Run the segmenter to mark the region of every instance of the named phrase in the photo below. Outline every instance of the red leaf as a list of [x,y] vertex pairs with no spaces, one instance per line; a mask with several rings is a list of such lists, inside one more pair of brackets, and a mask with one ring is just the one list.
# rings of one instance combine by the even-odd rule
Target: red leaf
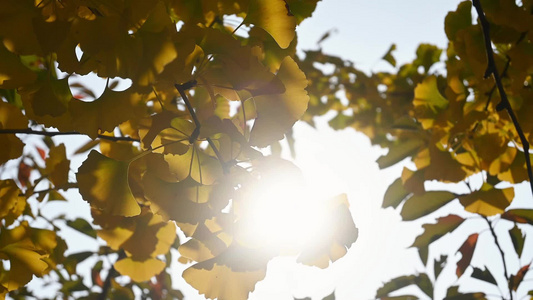
[[475,234],[470,235],[463,244],[458,251],[462,254],[462,258],[460,260],[457,264],[457,268],[456,273],[457,277],[461,277],[466,269],[470,264],[477,241],[478,237],[478,233],[473,233]]
[[515,292],[517,290],[519,286],[526,274],[529,270],[530,264],[523,266],[517,273],[516,275],[511,275],[510,282],[512,288]]
[[103,287],[104,285],[104,283],[100,275],[100,272],[98,270],[94,270],[94,268],[91,273],[93,283],[100,287]]
[[29,178],[32,170],[33,170],[33,168],[22,161],[21,161],[19,165],[18,174],[18,180],[21,186],[22,187],[26,187],[29,182]]
[[36,147],[36,149],[38,152],[40,156],[44,161],[46,157],[46,151],[43,149],[39,147]]
[[85,95],[81,94],[76,94],[72,96],[74,97],[73,98],[81,100],[85,98]]

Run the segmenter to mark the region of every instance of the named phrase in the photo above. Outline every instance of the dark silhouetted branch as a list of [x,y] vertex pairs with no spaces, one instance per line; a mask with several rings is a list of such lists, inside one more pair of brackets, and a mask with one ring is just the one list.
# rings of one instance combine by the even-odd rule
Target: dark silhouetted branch
[[[33,130],[29,128],[24,129],[0,129],[0,134],[24,134],[37,135],[46,136],[53,137],[51,136],[72,135],[86,135],[75,131],[63,132],[57,132],[43,131]],[[121,141],[136,142],[140,140],[129,137],[118,137],[102,135],[98,134],[98,138],[113,141]]]
[[495,108],[499,111],[505,109],[509,115],[513,123],[518,134],[523,147],[529,180],[532,193],[533,195],[533,171],[531,166],[531,162],[529,154],[530,145],[525,135],[511,106],[501,80],[500,74],[495,63],[490,34],[490,25],[487,20],[481,5],[480,0],[472,0],[475,8],[477,12],[482,29],[484,38],[485,47],[487,55],[488,64],[484,75],[486,78],[492,75],[496,83],[497,88],[499,92],[501,100]]

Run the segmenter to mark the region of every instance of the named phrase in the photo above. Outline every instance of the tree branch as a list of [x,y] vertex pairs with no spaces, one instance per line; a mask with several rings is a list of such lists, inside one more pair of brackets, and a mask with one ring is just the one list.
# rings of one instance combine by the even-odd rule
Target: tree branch
[[[187,96],[185,92],[189,89],[197,85],[196,79],[183,84],[175,84],[175,88],[177,89],[185,104],[192,118],[195,125],[195,128],[193,132],[190,137],[189,142],[192,143],[198,139],[200,132],[201,124]],[[223,169],[223,171],[226,175],[228,172],[227,167],[220,153],[211,138],[207,137],[207,141],[213,150]]]
[[[57,132],[41,131],[33,130],[29,128],[25,128],[23,129],[0,129],[0,134],[26,134],[46,136],[53,137],[51,136],[72,135],[86,135],[75,131],[63,132]],[[97,138],[113,141],[122,141],[135,142],[139,142],[139,140],[134,138],[126,137],[116,137],[103,135],[99,134]]]
[[501,78],[494,60],[494,55],[491,42],[490,33],[490,25],[486,18],[480,2],[480,0],[472,0],[478,15],[482,29],[488,62],[487,68],[484,75],[486,79],[491,75],[493,76],[500,95],[501,100],[496,108],[498,111],[505,109],[510,117],[518,134],[523,147],[529,180],[531,190],[533,195],[533,172],[529,153],[530,145],[522,129],[514,112],[513,111],[502,83]]
[[482,215],[483,218],[487,223],[490,231],[494,239],[496,245],[500,253],[501,258],[503,263],[504,274],[509,292],[510,299],[513,300],[512,289],[510,283],[510,279],[508,274],[507,267],[503,250],[499,243],[498,239],[493,227],[492,228],[492,224],[487,217],[483,216]]

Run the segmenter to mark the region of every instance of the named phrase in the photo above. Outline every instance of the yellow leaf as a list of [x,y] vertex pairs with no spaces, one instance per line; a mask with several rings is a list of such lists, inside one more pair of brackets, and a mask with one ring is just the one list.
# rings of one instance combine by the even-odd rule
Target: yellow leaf
[[70,89],[68,81],[68,77],[61,79],[50,78],[47,74],[45,78],[40,78],[35,84],[28,88],[29,93],[25,93],[34,113],[39,116],[46,116],[57,117],[65,114],[68,110],[69,104],[73,98]]
[[165,263],[163,261],[153,258],[149,258],[145,260],[136,260],[132,258],[128,257],[115,262],[114,267],[121,275],[125,275],[130,277],[133,281],[138,282],[146,281],[163,271],[165,267]]
[[0,182],[0,220],[4,219],[7,225],[11,225],[14,220],[22,214],[26,206],[26,200],[24,196],[18,196],[22,193],[13,180],[4,180]]
[[191,224],[196,224],[208,218],[210,211],[207,202],[211,188],[207,186],[203,186],[190,179],[178,182],[168,182],[161,179],[152,172],[147,172],[143,177],[143,181],[145,195],[151,202],[151,207],[152,211],[165,217],[179,222],[183,222]]
[[413,101],[415,116],[419,122],[421,122],[423,128],[426,129],[433,127],[438,111],[445,109],[448,104],[448,100],[443,97],[440,93],[437,86],[437,78],[434,76],[429,76],[421,83],[419,83],[415,89],[415,97]]
[[[0,101],[0,129],[25,129],[28,125],[28,120],[16,106],[2,101]],[[0,165],[8,161],[8,160],[16,158],[22,155],[24,144],[13,134],[2,134],[0,137]]]
[[10,230],[3,228],[0,234],[0,256],[3,259],[7,258],[10,262],[10,270],[0,278],[0,285],[10,291],[17,289],[25,285],[31,280],[33,275],[42,276],[48,271],[49,265],[43,260],[48,258],[53,248],[57,245],[55,232],[48,230],[30,228],[27,222],[23,221],[21,225]]
[[181,155],[166,154],[164,157],[169,166],[172,173],[176,175],[177,179],[181,181],[189,177],[200,184],[207,185],[213,184],[222,174],[222,169],[221,164],[217,159],[206,154],[194,145],[192,145],[185,154]]
[[98,231],[98,236],[106,241],[111,248],[115,250],[124,249],[128,255],[138,260],[142,260],[159,255],[167,253],[176,238],[176,228],[174,222],[170,221],[164,221],[160,215],[156,215],[145,209],[141,215],[132,217],[113,216],[99,211],[93,210],[93,215],[95,222],[103,228]]
[[258,96],[253,98],[257,108],[257,118],[250,134],[250,143],[255,146],[264,147],[283,138],[285,133],[290,129],[297,120],[301,118],[308,106],[309,98],[305,89],[307,86],[307,80],[304,73],[302,72],[292,58],[286,57],[283,61],[277,76],[281,80],[285,87],[285,93],[277,95],[266,95]]
[[266,267],[269,257],[263,255],[254,250],[245,248],[236,244],[234,244],[223,253],[211,259],[196,264],[190,267],[183,272],[183,278],[202,294],[209,298],[223,300],[243,300],[248,299],[249,293],[253,291],[257,282],[263,279],[266,273]]
[[19,57],[6,49],[2,43],[0,43],[0,88],[5,89],[16,89],[20,87],[31,83],[37,79],[37,75],[25,66],[22,63]]
[[129,187],[128,180],[128,173],[129,165],[127,162],[119,161],[106,157],[92,149],[88,157],[79,169],[76,175],[80,192],[85,200],[89,202],[91,206],[102,210],[107,213],[112,215],[129,216],[135,216],[140,214],[141,210]]
[[56,147],[52,147],[49,152],[49,156],[46,160],[46,166],[45,171],[49,178],[56,187],[60,187],[68,182],[68,175],[70,168],[70,161],[67,159],[65,145],[61,144]]
[[302,251],[297,260],[297,261],[307,265],[316,266],[320,268],[327,268],[331,262],[334,262],[345,255],[351,246],[358,238],[358,230],[355,225],[351,214],[349,210],[349,203],[345,194],[343,194],[329,200],[329,205],[327,214],[329,231],[324,231],[324,234],[315,238],[315,243]]
[[98,136],[100,130],[108,132],[112,132],[114,128],[123,122],[137,117],[137,114],[144,114],[142,107],[142,98],[140,94],[129,90],[119,92],[106,88],[100,97],[91,102],[85,102],[75,99],[71,101],[69,108],[75,130],[88,135],[94,139]]
[[247,24],[254,24],[254,25],[262,28],[270,34],[283,49],[287,48],[295,35],[295,30],[297,21],[290,11],[287,3],[282,0],[252,0],[250,3],[247,15],[243,22]]
[[484,183],[480,190],[464,195],[458,196],[461,203],[465,208],[465,210],[473,213],[477,213],[487,217],[503,213],[510,204],[514,198],[514,188],[512,187],[504,189],[495,189],[491,184]]

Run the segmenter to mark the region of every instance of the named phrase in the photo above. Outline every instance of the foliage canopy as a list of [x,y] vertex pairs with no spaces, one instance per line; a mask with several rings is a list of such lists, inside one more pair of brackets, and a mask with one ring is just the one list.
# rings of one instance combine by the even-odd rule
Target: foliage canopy
[[[426,297],[434,297],[435,284],[448,259],[430,256],[431,244],[476,217],[486,220],[488,231],[470,233],[460,247],[461,258],[456,264],[456,277],[465,276],[473,258],[479,235],[491,233],[503,259],[503,283],[486,268],[473,267],[472,277],[502,288],[502,298],[512,298],[521,289],[526,294],[523,283],[529,264],[510,271],[494,229],[497,220],[514,223],[509,235],[518,258],[524,252],[524,224],[533,225],[533,210],[510,206],[515,197],[514,184],[531,180],[529,144],[533,141],[531,111],[533,60],[533,2],[504,0],[473,1],[480,21],[472,19],[473,3],[465,0],[445,18],[445,30],[450,43],[445,51],[429,44],[420,44],[413,62],[397,67],[392,45],[384,57],[397,71],[365,74],[348,61],[317,51],[307,51],[302,59],[296,56],[296,26],[311,15],[319,0],[220,0],[216,1],[148,0],[79,1],[75,0],[1,1],[0,7],[0,163],[17,169],[17,175],[0,181],[0,295],[22,298],[33,294],[24,286],[35,276],[59,282],[62,297],[107,298],[140,296],[153,299],[184,298],[180,291],[173,288],[169,268],[172,261],[193,262],[182,277],[207,298],[244,299],[264,277],[268,260],[286,252],[298,255],[298,262],[324,268],[344,255],[359,235],[350,213],[348,201],[343,194],[328,201],[329,230],[314,247],[268,246],[247,237],[248,212],[253,188],[282,173],[298,175],[298,168],[276,156],[277,143],[286,136],[292,147],[291,126],[300,119],[313,125],[313,118],[333,110],[338,113],[329,123],[334,129],[354,128],[366,134],[373,144],[390,150],[376,162],[383,169],[410,158],[413,162],[386,191],[382,207],[401,208],[400,214],[405,221],[417,220],[457,201],[465,210],[437,218],[436,223],[426,224],[413,244],[425,266],[434,271],[395,278],[377,291],[377,298],[394,297],[401,288],[415,284]],[[62,191],[76,188],[90,207],[93,220],[71,219],[61,214],[49,220],[40,211],[52,201],[65,201]],[[50,136],[84,134],[91,140],[75,153],[87,157],[72,177],[65,145],[54,143]],[[68,242],[63,240],[59,223],[103,242],[98,250],[67,254]],[[75,78],[91,73],[108,80],[101,96]],[[483,292],[461,293],[454,285],[447,290],[447,298],[486,298]],[[89,287],[76,265],[94,257]],[[439,189],[428,188],[431,181],[466,184],[463,193],[439,184]],[[127,89],[119,89],[116,77],[132,81]],[[118,257],[111,268],[104,271],[104,259]],[[190,239],[180,242],[176,234],[176,225]],[[45,136],[41,141],[24,137],[29,134]],[[333,72],[324,72],[321,64],[334,66]],[[484,180],[478,187],[471,181],[477,176]],[[274,155],[265,155],[261,148],[270,147]],[[347,104],[339,99],[339,90],[346,94]],[[34,226],[35,220],[45,222],[45,226]],[[442,61],[445,71],[437,67]]]

